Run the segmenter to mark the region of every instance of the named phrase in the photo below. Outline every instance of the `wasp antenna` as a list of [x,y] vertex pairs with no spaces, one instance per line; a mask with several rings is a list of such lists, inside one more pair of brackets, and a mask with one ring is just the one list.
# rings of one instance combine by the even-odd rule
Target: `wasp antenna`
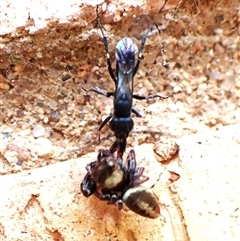
[[135,76],[135,74],[136,74],[139,67],[141,61],[143,57],[143,51],[147,37],[152,27],[152,23],[149,17],[150,16],[147,16],[149,23],[149,27],[146,33],[146,34],[143,35],[141,45],[139,50],[137,62],[135,67],[134,70],[133,76]]
[[109,51],[108,46],[108,41],[106,35],[104,33],[103,28],[101,23],[99,14],[98,9],[99,4],[98,6],[97,4],[96,12],[97,18],[97,22],[102,35],[102,39],[104,46],[106,54],[108,69],[110,75],[114,82],[116,83],[117,81],[114,74],[111,64]]
[[[164,45],[162,39],[160,41],[161,51],[160,51],[162,59],[162,64],[165,68],[169,68],[170,66],[169,62],[166,60],[165,56],[166,50],[164,49]],[[158,26],[158,25],[154,23],[155,26],[159,33],[159,34],[161,38],[161,31]]]
[[162,7],[161,7],[159,12],[160,12],[164,9],[166,4],[168,1],[169,0],[165,0],[165,1]]
[[[97,5],[96,12],[97,18],[97,22],[103,37],[104,38],[102,39],[106,39],[106,44],[105,49],[107,45],[107,39],[105,35],[103,29],[100,19],[100,17],[98,9],[99,5]],[[105,44],[105,40],[104,41],[104,46]]]
[[90,90],[86,88],[82,85],[81,87],[85,92],[89,92]]
[[175,12],[173,13],[173,17],[174,19],[177,18],[177,12],[179,8],[183,1],[184,0],[180,0],[177,5]]
[[138,58],[142,59],[140,58],[142,58],[142,54],[146,40],[150,30],[151,30],[152,26],[152,22],[150,18],[148,17],[150,16],[147,16],[149,23],[149,27],[146,33],[142,38],[141,46],[139,52]]
[[[175,18],[176,20],[177,16],[177,13],[179,9],[183,2],[183,0],[180,0],[177,5],[176,9],[173,14],[173,16],[172,14],[173,18]],[[195,8],[195,12],[198,12],[199,8],[198,7],[198,0],[193,0],[193,3]]]

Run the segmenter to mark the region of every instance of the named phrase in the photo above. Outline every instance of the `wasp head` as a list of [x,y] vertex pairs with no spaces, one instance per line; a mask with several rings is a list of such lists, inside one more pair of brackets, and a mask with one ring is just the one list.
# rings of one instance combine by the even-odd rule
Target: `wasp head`
[[132,71],[133,71],[135,63],[135,56],[138,51],[138,47],[137,46],[130,38],[126,37],[122,39],[117,43],[116,48],[115,56],[119,66],[119,70],[123,72],[124,74],[128,74]]

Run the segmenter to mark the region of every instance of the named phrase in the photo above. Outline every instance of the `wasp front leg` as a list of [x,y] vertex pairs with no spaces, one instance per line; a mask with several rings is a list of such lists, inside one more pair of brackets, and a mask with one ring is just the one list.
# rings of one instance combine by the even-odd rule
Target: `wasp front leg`
[[139,100],[148,100],[158,98],[162,100],[163,100],[167,99],[171,97],[176,93],[173,93],[167,96],[163,96],[156,94],[151,95],[147,96],[141,96],[134,94],[133,93],[133,98]]
[[90,92],[91,91],[100,95],[102,95],[106,97],[110,97],[114,95],[114,92],[104,92],[99,89],[100,88],[96,88],[86,89],[86,88],[82,86],[82,89],[87,92]]

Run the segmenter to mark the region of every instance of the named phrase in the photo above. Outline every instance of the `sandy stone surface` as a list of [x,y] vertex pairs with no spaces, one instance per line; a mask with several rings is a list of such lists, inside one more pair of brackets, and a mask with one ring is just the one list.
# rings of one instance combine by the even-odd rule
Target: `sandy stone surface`
[[175,204],[179,211],[185,231],[185,240],[210,240],[214,241],[235,240],[240,240],[240,202],[239,204],[240,191],[239,187],[240,179],[239,175],[240,165],[239,161],[240,155],[239,149],[240,145],[240,124],[224,127],[216,131],[210,131],[206,133],[184,137],[177,142],[180,146],[179,156],[180,160],[179,164],[183,172],[181,178],[171,188]]
[[[145,185],[150,188],[154,185],[153,190],[158,197],[161,209],[161,217],[155,220],[144,218],[126,210],[120,212],[117,207],[108,205],[94,197],[85,198],[79,191],[79,184],[86,173],[85,165],[96,158],[96,153],[90,153],[80,158],[17,174],[2,176],[0,180],[1,198],[0,206],[1,234],[1,240],[107,240],[210,240],[239,240],[240,236],[239,198],[239,172],[240,168],[239,157],[240,138],[239,140],[240,125],[236,125],[222,128],[218,131],[214,131],[182,138],[177,141],[180,149],[179,158],[175,158],[174,162],[179,164],[178,168],[181,178],[172,184],[168,182],[169,172],[155,158],[152,144],[146,144],[136,147],[138,165],[146,168],[145,174],[151,178]],[[175,163],[175,168],[168,167],[172,170],[177,168]]]
[[[2,230],[1,235],[2,240],[84,240],[143,240],[158,240],[162,235],[162,227],[165,221],[162,217],[154,220],[143,218],[129,211],[125,211],[119,212],[116,206],[110,206],[94,197],[85,198],[80,192],[79,185],[86,173],[85,167],[88,162],[96,160],[96,153],[91,153],[78,159],[75,159],[34,170],[1,177],[0,186],[1,190],[0,217]],[[154,184],[159,185],[160,181],[156,183],[160,175],[166,171],[154,158],[153,146],[148,143],[135,149],[137,153],[138,165],[146,168],[145,174],[150,176],[150,180],[145,185],[150,188]]]
[[[44,28],[51,22],[57,22],[62,25],[67,24],[67,25],[79,21],[78,25],[85,26],[94,19],[96,5],[100,4],[104,4],[104,8],[109,8],[109,11],[114,13],[119,12],[125,12],[125,16],[129,14],[142,13],[148,14],[149,13],[158,12],[165,1],[128,0],[130,1],[113,1],[110,3],[106,3],[102,0],[81,1],[73,0],[62,2],[59,4],[54,1],[42,0],[38,1],[34,0],[26,0],[19,2],[12,0],[8,0],[1,2],[1,24],[0,35],[9,34],[16,35],[16,28],[23,28],[31,34]],[[120,20],[120,16],[115,16],[114,19],[116,21]]]

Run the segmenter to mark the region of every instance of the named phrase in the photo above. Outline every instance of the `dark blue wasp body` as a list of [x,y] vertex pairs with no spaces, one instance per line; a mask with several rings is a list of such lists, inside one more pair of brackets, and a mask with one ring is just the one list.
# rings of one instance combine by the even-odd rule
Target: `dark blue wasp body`
[[[113,153],[117,150],[117,157],[122,158],[124,152],[126,147],[126,140],[134,125],[134,123],[131,117],[132,111],[137,117],[141,117],[137,110],[132,107],[132,99],[134,98],[140,100],[154,98],[159,97],[162,99],[169,98],[156,95],[145,97],[133,94],[133,79],[136,74],[142,58],[142,53],[146,40],[149,30],[142,38],[141,46],[139,50],[137,46],[130,38],[126,37],[122,39],[117,43],[116,48],[115,54],[116,60],[116,64],[115,75],[112,68],[109,54],[107,38],[104,34],[100,19],[97,7],[96,11],[98,24],[101,31],[103,37],[103,41],[106,53],[108,69],[110,75],[115,84],[115,92],[103,92],[97,88],[92,88],[89,90],[107,97],[114,96],[113,103],[114,111],[103,121],[99,128],[99,131],[104,127],[106,123],[110,121],[109,125],[110,129],[114,132],[116,139],[110,149],[110,152]],[[138,51],[138,57],[136,61],[135,57]]]
[[117,64],[116,69],[117,79],[114,78],[115,86],[114,98],[113,102],[114,110],[109,126],[111,130],[115,133],[116,139],[114,143],[111,148],[111,153],[118,149],[118,156],[122,156],[126,146],[126,139],[133,128],[134,123],[131,117],[132,107],[133,86],[133,82],[135,63],[135,56],[138,51],[137,47],[130,38],[124,38],[120,41],[119,41],[116,47],[116,56]]
[[[165,99],[173,95],[164,97],[157,94],[146,97],[133,94],[133,79],[136,74],[142,58],[142,54],[148,32],[143,36],[140,49],[137,46],[130,38],[126,37],[122,39],[117,43],[115,52],[116,64],[115,74],[112,68],[110,58],[107,39],[104,34],[97,8],[97,21],[103,37],[103,41],[106,53],[108,69],[110,75],[115,84],[115,91],[103,93],[99,88],[92,88],[89,90],[107,97],[113,96],[113,112],[100,124],[99,131],[109,122],[109,127],[114,133],[116,139],[110,149],[100,149],[96,161],[89,163],[86,167],[87,173],[80,185],[81,192],[86,198],[93,194],[101,200],[107,201],[110,204],[117,204],[120,210],[124,204],[132,211],[142,216],[150,218],[157,218],[160,214],[160,209],[157,198],[150,190],[140,185],[150,179],[143,175],[144,167],[137,167],[135,151],[131,150],[127,157],[126,166],[123,162],[123,154],[125,150],[127,137],[133,128],[134,124],[131,114],[132,113],[141,118],[141,115],[132,106],[133,98],[140,100],[156,98]],[[138,52],[138,59],[134,58]],[[117,150],[117,157],[113,154]],[[159,33],[160,31],[156,25]]]

